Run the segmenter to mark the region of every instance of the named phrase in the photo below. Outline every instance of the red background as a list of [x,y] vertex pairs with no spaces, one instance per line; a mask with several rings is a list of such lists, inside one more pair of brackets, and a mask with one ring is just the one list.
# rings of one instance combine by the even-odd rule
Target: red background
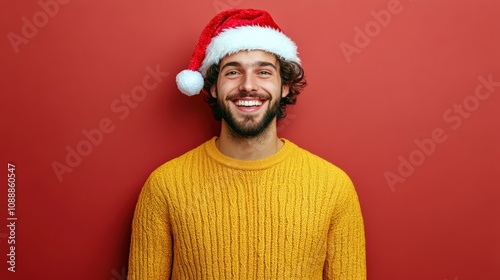
[[[411,279],[500,279],[499,161],[500,155],[500,86],[494,86],[489,97],[479,101],[474,95],[480,76],[500,82],[500,3],[494,0],[442,1],[381,0],[371,1],[264,1],[260,0],[180,1],[68,1],[44,19],[42,7],[37,0],[4,2],[0,13],[1,27],[1,151],[4,179],[8,162],[16,164],[17,186],[16,273],[7,272],[7,179],[1,192],[0,279],[125,279],[131,221],[136,200],[143,183],[151,171],[160,164],[193,148],[218,133],[218,128],[201,96],[189,98],[177,92],[174,80],[176,74],[186,67],[201,30],[216,12],[225,7],[251,7],[267,9],[286,33],[298,44],[309,85],[279,127],[280,134],[339,166],[351,176],[357,188],[366,224],[368,275],[372,280]],[[53,169],[54,161],[64,164],[68,146],[73,149],[86,138],[81,130],[94,131],[102,119],[109,119],[114,130],[105,134],[72,171],[64,173],[60,183]],[[112,108],[110,104],[124,106],[120,98],[142,84],[148,66],[154,69],[157,65],[167,76],[125,115]],[[445,139],[425,156],[414,141],[429,138],[436,127],[442,129]],[[24,18],[39,25],[22,43],[11,43],[12,33],[23,37]],[[374,22],[374,14],[389,6],[394,7],[391,19],[385,18],[384,26]],[[399,173],[400,156],[408,161],[412,154],[414,172]],[[391,188],[383,175],[387,172],[408,176]],[[350,55],[343,55],[341,43],[360,48]],[[373,36],[355,41],[357,27]],[[468,109],[462,116],[452,110],[465,101]]]

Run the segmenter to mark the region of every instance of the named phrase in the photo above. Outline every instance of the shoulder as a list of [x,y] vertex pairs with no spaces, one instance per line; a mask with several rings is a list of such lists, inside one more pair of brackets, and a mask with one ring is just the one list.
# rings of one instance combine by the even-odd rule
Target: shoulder
[[323,158],[304,149],[295,145],[294,150],[294,154],[290,159],[303,177],[306,181],[311,183],[310,186],[321,192],[324,191],[325,197],[331,197],[330,201],[335,209],[339,209],[350,203],[357,204],[357,194],[353,183],[351,179],[344,170]]
[[208,143],[208,141],[195,148],[181,155],[166,162],[159,166],[151,173],[150,177],[155,178],[160,178],[180,173],[187,169],[192,168],[193,162],[199,160],[206,155],[204,146]]
[[350,178],[341,168],[336,165],[317,155],[293,143],[288,140],[285,140],[289,143],[294,146],[294,154],[292,158],[295,161],[299,163],[307,170],[323,173],[328,176],[333,176],[350,182]]
[[170,196],[172,188],[174,189],[185,176],[188,170],[192,170],[197,167],[194,161],[199,160],[206,154],[204,146],[208,141],[181,155],[166,162],[159,166],[150,173],[142,188],[141,195],[144,196],[153,196],[165,198]]

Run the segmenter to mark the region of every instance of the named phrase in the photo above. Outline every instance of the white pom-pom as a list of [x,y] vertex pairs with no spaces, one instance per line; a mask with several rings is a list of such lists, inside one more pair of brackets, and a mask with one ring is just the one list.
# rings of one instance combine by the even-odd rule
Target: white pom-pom
[[176,82],[179,90],[184,94],[190,96],[194,95],[199,94],[203,87],[204,81],[203,77],[200,72],[196,71],[188,70],[184,70],[177,74],[176,78]]

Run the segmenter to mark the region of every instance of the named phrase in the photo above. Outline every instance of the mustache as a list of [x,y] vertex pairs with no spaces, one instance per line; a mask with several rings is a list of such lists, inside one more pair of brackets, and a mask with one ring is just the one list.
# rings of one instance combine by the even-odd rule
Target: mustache
[[228,101],[235,99],[244,98],[254,98],[264,100],[271,100],[272,98],[269,94],[251,93],[240,92],[238,93],[232,94],[227,96],[226,99]]

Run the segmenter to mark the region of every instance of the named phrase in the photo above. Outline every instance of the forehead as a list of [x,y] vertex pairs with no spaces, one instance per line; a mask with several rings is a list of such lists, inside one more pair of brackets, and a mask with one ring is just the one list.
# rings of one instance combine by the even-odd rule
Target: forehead
[[241,64],[252,64],[255,62],[269,62],[277,66],[278,62],[276,57],[277,56],[271,53],[259,50],[243,50],[230,55],[225,56],[221,61],[220,64],[222,67],[225,63],[232,62],[238,62]]

